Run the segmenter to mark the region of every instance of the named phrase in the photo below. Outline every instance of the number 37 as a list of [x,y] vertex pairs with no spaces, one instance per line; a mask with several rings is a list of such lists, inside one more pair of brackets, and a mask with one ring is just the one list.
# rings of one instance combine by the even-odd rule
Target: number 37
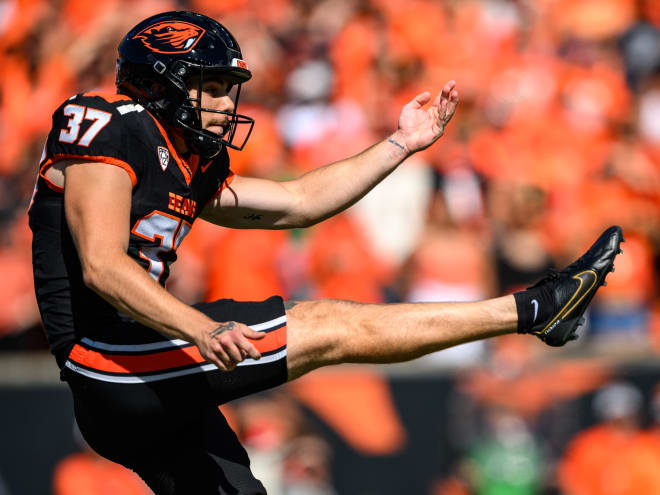
[[[110,122],[113,114],[92,108],[74,104],[67,104],[63,110],[63,114],[71,117],[67,123],[68,128],[60,131],[59,142],[72,143],[77,142],[78,145],[88,147],[97,134]],[[83,120],[90,120],[94,122],[78,140],[80,130],[80,126]]]

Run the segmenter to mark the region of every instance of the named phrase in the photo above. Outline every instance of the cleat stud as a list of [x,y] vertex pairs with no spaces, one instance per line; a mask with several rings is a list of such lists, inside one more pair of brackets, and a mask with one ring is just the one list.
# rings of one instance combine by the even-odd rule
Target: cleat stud
[[618,250],[618,254],[623,254],[623,250],[621,248]]

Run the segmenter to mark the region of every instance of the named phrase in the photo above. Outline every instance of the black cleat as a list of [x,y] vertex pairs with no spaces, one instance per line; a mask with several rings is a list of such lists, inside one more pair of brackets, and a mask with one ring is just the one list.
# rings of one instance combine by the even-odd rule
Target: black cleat
[[614,258],[621,253],[620,243],[625,241],[620,227],[612,226],[605,231],[594,243],[585,254],[576,261],[559,272],[554,270],[532,287],[537,287],[547,284],[554,299],[554,311],[548,319],[539,322],[526,332],[533,334],[550,346],[563,346],[566,342],[577,339],[576,329],[585,322],[584,313],[599,287],[606,285],[605,277],[609,273],[614,271]]

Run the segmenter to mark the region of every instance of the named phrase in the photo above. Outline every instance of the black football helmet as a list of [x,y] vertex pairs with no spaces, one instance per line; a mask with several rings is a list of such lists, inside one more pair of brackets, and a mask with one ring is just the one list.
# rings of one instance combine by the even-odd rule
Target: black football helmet
[[[223,145],[239,150],[245,146],[254,125],[254,119],[237,113],[241,84],[252,77],[235,37],[221,24],[205,15],[184,11],[173,11],[154,15],[136,25],[123,39],[118,47],[119,57],[117,64],[116,83],[118,91],[132,97],[184,138],[188,146],[196,153],[208,158],[218,155]],[[213,110],[201,107],[201,91],[205,78],[220,76],[236,89],[233,112]],[[221,113],[228,116],[228,124],[222,137],[202,128],[201,112]],[[250,125],[241,144],[232,144],[239,124]],[[192,83],[198,84],[197,98],[190,98],[189,91]]]

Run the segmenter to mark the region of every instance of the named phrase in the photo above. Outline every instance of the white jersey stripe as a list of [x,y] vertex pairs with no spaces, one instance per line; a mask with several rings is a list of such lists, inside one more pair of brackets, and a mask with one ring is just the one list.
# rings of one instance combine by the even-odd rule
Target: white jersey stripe
[[81,339],[82,343],[91,348],[108,351],[121,352],[138,352],[151,351],[175,347],[180,347],[190,345],[190,343],[180,339],[143,344],[121,345],[109,344],[92,340],[86,337]]
[[[171,348],[188,346],[190,343],[184,340],[178,339],[142,344],[130,344],[126,345],[120,344],[110,344],[92,340],[86,337],[81,339],[81,343],[91,348],[105,351],[116,352],[143,352],[161,350]],[[286,323],[286,314],[277,318],[261,323],[248,326],[255,331],[264,331],[279,325]]]
[[[67,359],[65,366],[75,372],[96,380],[107,382],[129,384],[144,383],[157,381],[209,371],[218,370],[217,366],[210,363],[203,364],[195,367],[145,376],[133,375],[129,374],[124,376],[110,375],[86,369],[79,366]],[[286,348],[275,354],[265,356],[258,360],[249,358],[238,364],[238,366],[246,366],[264,364],[276,361],[286,356]]]
[[269,321],[253,325],[249,325],[249,329],[250,328],[255,331],[263,331],[282,324],[286,323],[286,314],[279,317]]

